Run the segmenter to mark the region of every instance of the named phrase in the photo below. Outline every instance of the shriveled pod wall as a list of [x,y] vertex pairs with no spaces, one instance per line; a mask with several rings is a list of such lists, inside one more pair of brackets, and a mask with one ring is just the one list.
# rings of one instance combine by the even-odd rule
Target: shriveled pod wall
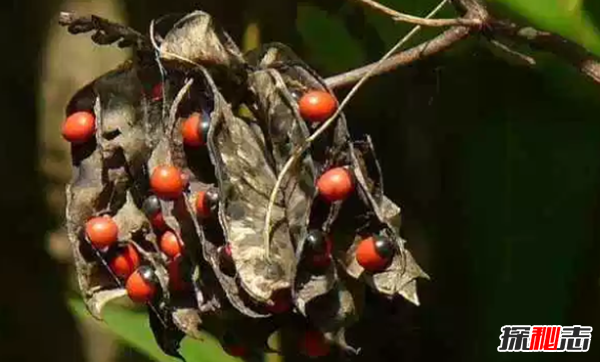
[[92,38],[96,43],[135,47],[135,58],[92,82],[77,93],[67,107],[67,116],[62,129],[64,138],[72,144],[73,178],[67,188],[67,222],[81,290],[91,315],[101,320],[102,306],[120,296],[147,305],[151,325],[158,344],[168,354],[178,356],[179,343],[184,336],[199,337],[200,329],[214,334],[230,354],[241,355],[265,352],[270,334],[283,327],[299,331],[299,351],[314,357],[337,351],[352,354],[358,350],[346,342],[344,331],[360,318],[364,288],[370,288],[386,299],[399,295],[418,305],[416,279],[427,276],[417,265],[399,234],[400,208],[384,195],[382,175],[370,138],[352,140],[341,112],[332,126],[307,146],[307,138],[337,112],[338,101],[320,76],[283,44],[269,44],[244,56],[228,35],[204,12],[198,11],[182,16],[167,16],[152,23],[148,36],[100,18],[62,14],[61,21],[72,33],[93,32]]

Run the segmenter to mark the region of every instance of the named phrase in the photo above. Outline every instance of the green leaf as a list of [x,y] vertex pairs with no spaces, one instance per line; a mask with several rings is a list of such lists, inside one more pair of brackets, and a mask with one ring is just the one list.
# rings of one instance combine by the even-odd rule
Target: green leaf
[[600,32],[597,24],[594,24],[594,15],[597,20],[599,10],[596,5],[592,10],[592,6],[581,0],[565,0],[559,1],[537,0],[487,0],[493,5],[500,5],[506,8],[515,15],[520,17],[531,23],[533,26],[538,27],[544,30],[556,33],[583,46],[597,55],[600,55]]
[[[121,307],[111,306],[109,305],[103,309],[103,315],[106,323],[98,322],[97,323],[110,330],[123,341],[142,353],[155,360],[161,362],[169,362],[180,361],[176,358],[170,357],[162,352],[156,343],[148,324],[148,318],[146,313],[137,312]],[[182,344],[181,353],[186,360],[197,362],[205,361],[218,362],[233,362],[239,360],[228,355],[224,352],[215,338],[205,333],[203,341],[195,340],[185,338]],[[80,299],[70,299],[69,304],[75,316],[81,319],[91,319],[83,303]]]
[[297,20],[296,24],[304,43],[308,45],[307,54],[304,55],[311,64],[322,71],[329,72],[337,72],[341,70],[347,70],[362,63],[364,58],[362,51],[349,34],[342,21],[336,17],[328,16],[327,11],[320,9],[315,6],[307,4],[299,4],[297,11]]

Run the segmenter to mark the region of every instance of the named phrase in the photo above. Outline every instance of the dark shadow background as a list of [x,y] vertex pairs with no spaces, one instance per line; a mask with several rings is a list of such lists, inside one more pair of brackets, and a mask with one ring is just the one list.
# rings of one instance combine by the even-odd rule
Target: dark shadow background
[[[588,354],[498,354],[500,327],[507,324],[583,324],[600,328],[600,234],[598,227],[600,216],[600,90],[554,58],[544,55],[535,71],[497,58],[481,40],[473,39],[448,52],[368,82],[346,111],[353,133],[371,133],[381,161],[388,195],[404,207],[404,236],[433,281],[421,283],[421,308],[369,298],[372,313],[366,315],[357,334],[369,340],[359,361],[599,361],[600,350],[594,337]],[[61,222],[50,214],[44,202],[45,183],[40,172],[36,100],[39,83],[40,51],[50,17],[61,4],[49,1],[3,1],[0,7],[0,42],[4,51],[0,61],[0,109],[4,128],[0,135],[0,195],[2,235],[0,258],[0,361],[84,361],[80,335],[64,301],[68,268],[54,262],[43,248],[46,232]],[[374,25],[373,17],[357,7],[338,1],[305,3],[271,0],[252,1],[204,0],[201,8],[212,14],[238,42],[248,21],[259,20],[262,41],[277,40],[288,44],[325,76],[377,59],[390,44],[376,29],[390,29],[391,23]],[[144,30],[150,19],[165,13],[194,10],[196,1],[126,1],[126,7],[132,26]],[[326,29],[328,23],[338,24],[354,46],[347,47]],[[405,1],[405,12],[424,13],[434,2]],[[299,22],[307,6],[332,19]],[[314,45],[298,29],[308,26],[323,37],[323,45]],[[120,361],[144,360],[129,350]],[[394,39],[402,27],[385,36]],[[588,0],[584,6],[598,7]]]

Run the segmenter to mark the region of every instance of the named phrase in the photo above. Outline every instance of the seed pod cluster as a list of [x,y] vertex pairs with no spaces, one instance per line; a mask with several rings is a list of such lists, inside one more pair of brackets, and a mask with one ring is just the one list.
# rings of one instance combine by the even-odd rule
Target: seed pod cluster
[[166,353],[177,356],[179,343],[184,336],[198,337],[202,329],[215,335],[233,356],[268,350],[267,339],[276,329],[289,328],[299,332],[298,351],[316,357],[335,351],[356,351],[345,342],[345,331],[359,317],[364,287],[388,297],[400,295],[417,305],[416,279],[428,276],[419,268],[399,235],[400,208],[384,195],[379,166],[370,139],[352,140],[343,114],[339,114],[333,125],[312,143],[282,176],[267,224],[269,199],[286,164],[306,142],[307,138],[337,112],[338,102],[321,77],[282,44],[270,44],[245,55],[205,12],[197,11],[178,18],[168,16],[155,22],[154,34],[144,35],[106,21],[92,21],[65,14],[60,21],[73,33],[96,31],[93,40],[111,43],[97,34],[114,34],[110,40],[136,46],[133,60],[98,78],[75,94],[68,106],[62,134],[71,145],[74,174],[67,188],[67,222],[81,290],[91,315],[101,319],[101,307],[114,298],[128,296],[133,302],[146,304],[157,342]]

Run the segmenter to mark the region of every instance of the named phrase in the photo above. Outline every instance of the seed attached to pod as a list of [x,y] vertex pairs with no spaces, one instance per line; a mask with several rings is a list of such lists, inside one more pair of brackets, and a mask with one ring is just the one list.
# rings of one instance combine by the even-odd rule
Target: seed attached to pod
[[141,266],[129,276],[126,282],[126,288],[129,298],[136,303],[145,303],[151,301],[155,295],[157,290],[157,283],[156,276],[153,269],[148,265]]
[[182,123],[181,127],[181,131],[183,139],[184,144],[189,147],[200,147],[206,145],[206,137],[207,137],[210,125],[210,119],[208,115],[204,113],[196,112],[191,115]]
[[155,168],[150,178],[150,185],[153,191],[159,198],[167,200],[173,200],[179,198],[185,187],[185,181],[179,168],[171,165],[160,165]]
[[85,111],[80,111],[70,114],[62,125],[62,137],[73,144],[79,144],[86,143],[94,137],[96,130],[96,121],[93,113]]
[[354,182],[349,170],[343,167],[337,167],[330,169],[321,175],[317,181],[317,188],[321,196],[327,201],[332,202],[343,200],[347,198],[354,190]]
[[317,230],[312,230],[307,233],[305,243],[307,252],[310,259],[311,265],[318,268],[324,268],[330,265],[331,259],[332,242],[329,237],[325,237],[321,231]]
[[165,231],[162,235],[160,239],[160,248],[162,252],[166,255],[171,258],[175,258],[180,255],[183,249],[183,246],[180,239],[174,232],[170,231]]
[[119,248],[109,261],[109,265],[112,271],[119,277],[124,279],[128,277],[138,268],[140,261],[139,255],[137,251],[133,246],[128,244],[127,247]]
[[212,215],[218,206],[219,200],[219,195],[217,189],[212,188],[205,191],[199,191],[196,196],[196,200],[195,204],[196,212],[199,217],[206,218]]
[[156,195],[151,195],[143,202],[142,209],[145,215],[147,216],[151,223],[153,228],[157,230],[161,231],[165,230],[167,226],[162,214],[161,208],[160,201]]
[[94,217],[87,221],[85,227],[85,233],[87,238],[93,246],[99,249],[103,249],[112,245],[118,241],[118,232],[119,234],[118,225],[110,216],[106,215],[104,216]]
[[360,265],[366,270],[372,272],[376,272],[384,270],[391,262],[396,252],[396,248],[392,241],[387,238],[378,236],[372,236],[360,241],[356,251],[356,259],[359,265]]
[[322,357],[328,355],[330,351],[329,345],[322,334],[318,331],[314,330],[309,330],[304,333],[302,340],[300,342],[300,349],[303,353],[309,357],[314,358]]
[[306,93],[301,97],[298,103],[300,114],[304,120],[314,123],[320,123],[325,121],[333,115],[337,109],[337,102],[334,96],[329,93],[330,92],[319,90],[314,90]]

